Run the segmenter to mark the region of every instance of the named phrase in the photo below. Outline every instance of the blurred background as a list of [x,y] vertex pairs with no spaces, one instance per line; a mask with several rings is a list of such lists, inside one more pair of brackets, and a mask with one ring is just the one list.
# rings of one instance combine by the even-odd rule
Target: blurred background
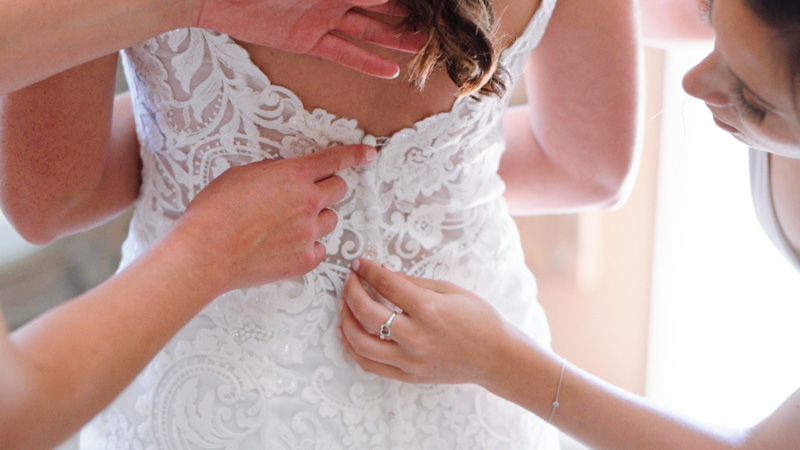
[[[644,120],[643,150],[638,180],[627,203],[614,211],[518,218],[528,263],[539,281],[540,299],[550,319],[554,349],[575,364],[619,386],[688,415],[723,425],[748,425],[765,416],[799,386],[800,362],[796,357],[800,340],[800,278],[772,247],[757,223],[750,201],[747,148],[716,128],[702,102],[690,100],[679,87],[682,74],[710,50],[699,47],[667,52],[650,49],[646,50],[647,104]],[[0,216],[0,304],[12,328],[99,283],[115,271],[129,213],[102,227],[40,248],[25,243]],[[578,449],[582,446],[565,437],[563,447]],[[75,448],[74,440],[64,445],[63,449]]]

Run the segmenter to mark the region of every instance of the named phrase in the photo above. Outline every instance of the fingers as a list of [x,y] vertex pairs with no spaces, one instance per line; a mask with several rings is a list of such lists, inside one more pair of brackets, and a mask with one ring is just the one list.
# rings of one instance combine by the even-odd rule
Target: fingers
[[320,181],[348,168],[368,164],[374,161],[377,157],[377,149],[364,145],[349,145],[329,148],[315,153],[297,158],[297,161],[301,159],[308,169],[309,173],[314,181]]
[[373,6],[390,5],[397,2],[394,0],[350,0],[346,2],[351,6],[358,7]]
[[[353,274],[347,282],[343,294],[343,298],[349,311],[353,314],[354,318],[367,330],[374,335],[377,335],[381,324],[385,323],[392,314],[391,310],[371,297],[361,284],[361,281],[358,275]],[[398,336],[403,333],[395,333],[404,326],[398,323],[404,321],[397,315],[391,325],[393,330],[393,335]]]
[[435,292],[439,294],[458,293],[466,292],[463,289],[449,282],[409,276],[405,274],[399,273],[397,275],[417,286],[421,288]]
[[400,68],[397,63],[369,52],[353,44],[342,38],[331,33],[326,33],[318,42],[308,53],[308,54],[330,60],[345,66],[375,77],[389,79],[396,78],[400,72]]
[[430,294],[427,290],[413,283],[401,275],[390,271],[366,259],[360,258],[353,262],[353,270],[361,279],[372,287],[381,295],[395,305],[412,316],[416,315],[419,308],[419,300]]
[[338,217],[337,213],[330,209],[326,208],[319,213],[318,218],[317,234],[316,239],[320,239],[326,236],[336,229],[338,221]]
[[343,336],[342,342],[346,351],[362,369],[368,372],[373,373],[382,377],[394,379],[400,381],[410,382],[412,381],[408,375],[400,369],[391,365],[378,362],[365,357],[357,352],[346,336]]
[[315,257],[316,257],[314,266],[310,270],[315,269],[323,261],[325,257],[327,252],[326,247],[322,243],[318,242],[314,242],[314,247]]
[[336,26],[336,30],[345,35],[359,40],[376,44],[381,46],[411,53],[419,51],[425,43],[427,38],[424,34],[420,33],[400,32],[395,26],[354,11],[348,11],[343,18]]
[[[439,294],[468,293],[466,290],[452,283],[444,281],[410,276],[399,272],[394,272],[381,266],[381,270],[386,270],[403,279],[425,290],[432,291]],[[359,259],[359,264],[365,260],[363,259]],[[401,308],[405,310],[409,308]]]
[[404,360],[405,356],[398,343],[394,341],[382,340],[364,329],[364,323],[359,321],[349,304],[345,303],[341,315],[341,328],[344,339],[352,346],[355,353],[367,359],[385,364],[389,364],[395,366],[400,366]]
[[[362,0],[362,4],[358,6],[361,9],[377,13],[395,17],[404,17],[408,15],[408,11],[394,0],[377,4],[367,4],[368,2]],[[356,2],[352,3],[356,5]],[[372,3],[377,3],[373,1]]]
[[317,182],[316,185],[319,189],[320,193],[320,209],[327,208],[339,202],[347,194],[347,184],[340,176],[332,176]]

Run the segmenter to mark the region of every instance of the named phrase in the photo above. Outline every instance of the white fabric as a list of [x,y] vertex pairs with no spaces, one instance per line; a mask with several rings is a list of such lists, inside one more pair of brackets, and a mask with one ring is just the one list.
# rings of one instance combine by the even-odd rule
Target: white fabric
[[750,149],[750,170],[751,190],[755,211],[760,223],[768,236],[774,244],[795,267],[800,271],[800,256],[795,253],[788,241],[778,221],[772,199],[769,162],[770,158],[769,153],[754,149]]
[[[215,300],[168,344],[133,384],[82,432],[83,449],[326,449],[330,448],[431,449],[481,449],[556,448],[555,431],[538,418],[476,386],[409,385],[365,374],[347,357],[337,336],[340,293],[352,259],[363,255],[411,275],[452,281],[483,296],[542,344],[549,345],[549,328],[537,300],[535,280],[525,265],[517,230],[501,197],[505,186],[496,173],[504,146],[502,116],[508,99],[459,99],[449,112],[428,117],[390,137],[372,166],[342,172],[350,191],[336,207],[340,225],[324,242],[329,255],[317,269],[302,278],[229,293]],[[141,194],[123,251],[123,267],[163,234],[197,192],[229,167],[266,159],[292,158],[339,144],[360,143],[365,137],[355,120],[341,119],[319,109],[309,112],[289,89],[275,85],[251,62],[246,51],[227,36],[198,29],[181,29],[156,37],[125,52],[126,70],[133,93],[143,167]],[[545,0],[525,32],[502,56],[516,83],[529,51],[539,43],[556,1]]]

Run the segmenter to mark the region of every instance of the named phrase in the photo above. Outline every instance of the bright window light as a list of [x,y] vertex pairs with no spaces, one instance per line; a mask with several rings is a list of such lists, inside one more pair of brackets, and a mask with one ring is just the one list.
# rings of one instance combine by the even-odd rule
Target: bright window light
[[714,125],[710,113],[701,101],[691,99],[682,90],[680,81],[683,73],[705,56],[711,48],[690,48],[672,52],[667,57],[663,116],[649,120],[662,120],[662,145],[660,163],[647,395],[662,405],[702,420],[725,426],[748,426],[766,416],[800,386],[800,276],[773,246],[758,224],[751,202],[747,148]]

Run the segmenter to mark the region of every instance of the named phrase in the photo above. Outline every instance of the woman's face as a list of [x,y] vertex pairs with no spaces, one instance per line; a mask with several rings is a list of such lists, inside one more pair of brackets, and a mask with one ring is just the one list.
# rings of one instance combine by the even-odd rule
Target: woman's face
[[708,2],[708,19],[716,34],[715,47],[710,55],[685,75],[683,85],[687,93],[704,101],[712,113],[718,126],[749,146],[768,151],[778,155],[800,159],[800,117],[798,113],[787,56],[778,33],[759,20],[742,0],[717,0]]

